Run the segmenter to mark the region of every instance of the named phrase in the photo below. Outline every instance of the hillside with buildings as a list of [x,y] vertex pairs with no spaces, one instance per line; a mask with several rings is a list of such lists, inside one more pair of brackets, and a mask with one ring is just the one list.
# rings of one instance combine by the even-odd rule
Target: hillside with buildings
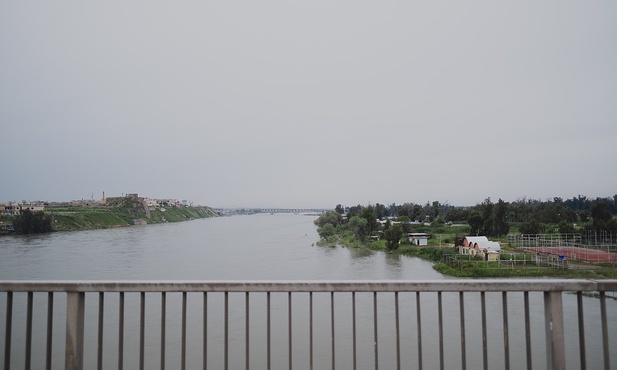
[[204,206],[193,206],[184,201],[180,201],[173,199],[157,199],[141,197],[137,194],[128,194],[121,197],[104,197],[100,200],[81,200],[66,202],[25,202],[19,203],[11,202],[0,205],[0,232],[9,233],[13,230],[13,220],[27,210],[31,212],[44,212],[52,217],[52,231],[65,231],[98,229],[184,221],[201,218],[215,217],[216,213],[212,208]]

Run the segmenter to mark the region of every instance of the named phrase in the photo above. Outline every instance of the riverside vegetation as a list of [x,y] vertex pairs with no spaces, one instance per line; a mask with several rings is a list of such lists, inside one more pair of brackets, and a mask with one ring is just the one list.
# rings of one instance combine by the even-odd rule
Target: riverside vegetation
[[[508,246],[506,237],[509,232],[527,232],[531,224],[541,228],[540,232],[557,232],[565,228],[570,232],[584,232],[592,229],[610,233],[617,222],[610,212],[614,204],[601,199],[588,203],[589,210],[583,207],[576,211],[568,212],[563,202],[526,202],[512,205],[501,200],[495,205],[488,198],[482,204],[468,208],[445,206],[436,202],[422,206],[410,204],[385,206],[379,204],[346,208],[339,205],[332,211],[322,214],[315,222],[320,239],[318,246],[341,246],[353,248],[366,248],[418,257],[435,263],[433,268],[442,274],[463,277],[546,277],[585,278],[617,278],[617,266],[610,264],[576,263],[576,268],[555,268],[539,267],[534,263],[514,263],[526,254],[530,259],[530,253]],[[500,241],[502,248],[502,259],[513,263],[485,262],[480,258],[459,255],[456,247],[466,235],[486,235]],[[427,246],[413,246],[406,235],[410,232],[431,233]],[[569,219],[581,222],[579,226],[559,220],[555,223],[537,221],[551,221],[551,214],[559,215],[559,210],[563,210]],[[517,218],[515,211],[527,214],[527,222],[511,222],[507,218]],[[411,217],[420,218],[421,222],[413,222]],[[579,213],[583,216],[582,222]]]
[[28,211],[16,216],[3,216],[4,222],[12,222],[16,233],[25,234],[55,231],[68,231],[100,229],[131,226],[137,224],[153,224],[169,222],[177,222],[216,216],[216,212],[211,208],[202,206],[177,206],[150,210],[139,200],[129,197],[123,197],[105,206],[48,206],[45,211],[33,212]]

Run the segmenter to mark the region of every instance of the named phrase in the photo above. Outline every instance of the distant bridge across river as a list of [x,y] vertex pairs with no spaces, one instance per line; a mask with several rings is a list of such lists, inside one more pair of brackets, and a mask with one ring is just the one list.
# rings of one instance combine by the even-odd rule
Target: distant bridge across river
[[215,208],[215,210],[218,214],[223,215],[251,214],[270,213],[270,214],[279,213],[292,213],[297,214],[304,213],[319,214],[327,212],[333,209],[319,208]]

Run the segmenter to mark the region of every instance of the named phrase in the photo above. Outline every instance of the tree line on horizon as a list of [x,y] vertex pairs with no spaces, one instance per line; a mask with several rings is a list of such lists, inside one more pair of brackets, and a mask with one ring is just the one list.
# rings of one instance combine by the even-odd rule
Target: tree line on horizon
[[511,202],[506,202],[500,199],[494,204],[489,197],[481,203],[471,207],[454,206],[436,201],[424,205],[409,203],[398,205],[394,203],[388,206],[378,203],[366,206],[359,205],[348,207],[338,204],[334,211],[342,215],[346,214],[348,219],[357,216],[362,216],[370,226],[372,219],[386,219],[391,218],[406,222],[415,221],[423,223],[427,222],[450,223],[463,222],[469,224],[471,235],[484,235],[492,237],[497,237],[507,235],[512,224],[516,223],[519,232],[523,234],[539,234],[549,231],[550,225],[557,225],[557,231],[561,233],[590,232],[604,232],[617,233],[617,200],[617,194],[611,197],[591,199],[581,195],[564,200],[558,197],[544,201],[524,198]]

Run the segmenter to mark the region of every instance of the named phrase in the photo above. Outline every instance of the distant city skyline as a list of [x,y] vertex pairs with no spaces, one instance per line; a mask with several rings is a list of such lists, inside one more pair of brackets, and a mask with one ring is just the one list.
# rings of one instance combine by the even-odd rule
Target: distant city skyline
[[471,207],[487,198],[506,200],[613,196],[617,191],[617,172],[615,168],[617,129],[617,2],[489,2],[301,2],[251,1],[177,4],[154,2],[98,3],[36,0],[0,3],[0,159],[0,199],[60,201],[134,192],[152,197],[184,199],[212,207],[272,207],[327,208],[341,205],[439,202]]

